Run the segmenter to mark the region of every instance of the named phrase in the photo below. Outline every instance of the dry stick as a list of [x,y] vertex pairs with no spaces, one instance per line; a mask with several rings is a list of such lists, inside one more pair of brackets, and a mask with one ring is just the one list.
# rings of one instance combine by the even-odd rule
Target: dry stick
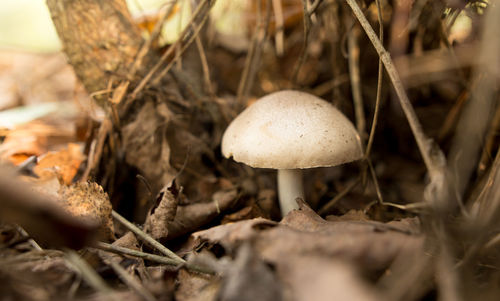
[[[380,107],[380,102],[382,85],[383,77],[383,66],[381,58],[379,58],[378,72],[377,91],[376,97],[375,108],[370,133],[365,152],[365,158],[368,158],[370,154],[374,138],[374,136],[378,120],[379,111]],[[383,45],[384,36],[383,35],[383,24],[382,13],[381,9],[380,0],[376,0],[378,16],[379,26],[379,39],[381,44]]]
[[74,251],[70,250],[67,250],[65,256],[66,261],[73,267],[92,288],[101,293],[109,296],[113,300],[117,300],[116,296],[110,295],[113,291],[105,282],[99,274],[83,259]]
[[110,244],[102,242],[98,242],[95,247],[105,251],[117,254],[133,256],[139,258],[162,264],[179,267],[179,266],[183,266],[187,269],[193,271],[208,274],[214,274],[214,271],[208,268],[195,265],[188,263],[184,263],[172,258],[143,252],[124,247],[117,246]]
[[318,210],[318,214],[321,215],[328,213],[329,210],[343,197],[348,193],[360,182],[361,178],[362,177],[357,177],[356,180],[350,183],[339,193],[332,199],[321,208]]
[[142,64],[144,58],[151,48],[154,41],[160,36],[162,29],[163,25],[167,19],[173,12],[175,8],[177,1],[174,1],[170,6],[166,12],[161,16],[160,20],[156,23],[150,36],[143,45],[139,51],[135,61],[128,75],[129,79],[133,79],[132,78]]
[[276,29],[275,38],[275,45],[277,56],[280,57],[283,55],[284,51],[284,21],[283,14],[282,1],[280,0],[272,0],[272,4],[275,16],[275,31]]
[[366,125],[361,88],[361,83],[359,65],[359,61],[360,51],[358,43],[358,39],[360,34],[360,31],[358,27],[354,25],[349,32],[347,38],[348,50],[348,54],[349,74],[353,99],[356,121],[356,127],[360,135],[363,142],[365,141],[366,137],[365,128],[366,130]]
[[321,4],[323,0],[315,0],[315,2],[311,4],[310,8],[309,9],[308,14],[310,15],[314,14],[316,10],[319,6],[319,4]]
[[264,22],[261,13],[261,1],[257,1],[257,17],[258,21],[257,28],[252,38],[252,43],[249,51],[246,57],[245,66],[238,87],[237,93],[237,97],[238,103],[242,103],[243,99],[247,96],[248,92],[251,90],[257,66],[258,66],[263,42],[266,38],[267,34],[267,29],[269,25],[270,13],[270,2],[266,1],[267,4],[265,21]]
[[297,83],[298,74],[302,66],[306,59],[307,53],[307,49],[309,36],[310,26],[310,17],[309,12],[307,6],[307,0],[302,0],[303,6],[303,11],[304,33],[304,37],[303,44],[300,56],[298,61],[296,65],[295,66],[292,78],[292,81],[294,84]]
[[[149,82],[153,76],[172,54],[179,44],[183,42],[184,39],[191,30],[191,27],[187,26],[184,30],[177,41],[169,47],[167,51],[163,54],[155,66],[153,66],[149,72],[141,81],[131,94],[125,106],[125,111],[129,105],[146,86]],[[194,22],[199,15],[200,15],[208,1],[206,0],[199,4],[192,16],[190,23]],[[167,71],[170,69],[171,65],[170,63]],[[196,37],[197,32],[192,34]],[[188,41],[187,46],[191,43]],[[202,20],[202,25],[204,23]]]
[[[177,58],[181,57],[181,56],[192,43],[199,34],[204,25],[208,19],[209,16],[208,9],[199,24],[195,29],[195,30],[190,38],[186,41],[184,45],[180,45],[183,47],[180,47],[179,54]],[[174,59],[159,73],[153,81],[152,84],[154,85],[158,84],[161,79],[169,72],[172,67],[174,63],[176,63],[177,59]],[[195,12],[195,14],[198,9],[198,7]]]
[[140,238],[152,246],[165,255],[178,261],[185,264],[186,261],[154,239],[136,226],[127,220],[115,211],[112,211],[112,216]]
[[122,280],[125,284],[132,288],[132,290],[136,292],[141,298],[147,301],[153,301],[157,300],[138,280],[131,275],[116,261],[113,260],[109,263],[115,272]]
[[91,148],[89,152],[87,166],[82,176],[81,182],[82,181],[84,182],[88,180],[91,171],[95,169],[98,165],[101,157],[106,139],[110,132],[112,128],[112,123],[109,118],[105,118],[102,122],[99,128],[96,141],[91,144]]
[[433,156],[432,152],[436,152],[441,153],[440,149],[435,145],[432,144],[432,140],[428,139],[424,133],[421,125],[418,119],[407,95],[398,73],[389,54],[384,48],[374,31],[355,0],[346,0],[372,43],[384,65],[393,85],[400,102],[402,108],[405,114],[416,141],[426,167],[430,175],[431,179],[443,174],[440,162],[439,163],[435,157],[439,158],[441,156]]

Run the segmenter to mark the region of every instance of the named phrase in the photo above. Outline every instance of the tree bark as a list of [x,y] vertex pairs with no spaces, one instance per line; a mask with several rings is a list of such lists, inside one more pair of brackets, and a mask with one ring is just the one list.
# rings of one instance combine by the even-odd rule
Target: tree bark
[[100,105],[104,104],[107,94],[102,92],[111,87],[111,83],[117,83],[128,78],[130,68],[143,41],[139,29],[134,23],[124,0],[87,0],[83,1],[67,0],[46,0],[54,24],[63,46],[63,50],[66,54],[69,62],[74,68],[77,76],[90,94],[98,95],[95,98]]

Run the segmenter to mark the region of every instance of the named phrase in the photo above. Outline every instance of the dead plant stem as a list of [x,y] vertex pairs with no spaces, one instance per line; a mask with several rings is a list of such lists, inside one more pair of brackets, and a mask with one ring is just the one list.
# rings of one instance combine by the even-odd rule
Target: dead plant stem
[[157,300],[137,279],[131,275],[116,261],[113,260],[109,263],[117,275],[121,278],[123,282],[139,295],[143,300],[148,301],[153,301]]
[[[376,127],[377,125],[380,106],[380,102],[382,86],[383,78],[383,64],[381,58],[379,58],[378,73],[377,90],[374,113],[370,132],[365,152],[365,158],[369,157],[373,143]],[[383,33],[383,25],[382,12],[380,2],[380,0],[376,0],[378,16],[379,26],[379,39],[381,44],[383,45],[384,36]]]
[[[157,63],[151,69],[148,73],[131,93],[129,98],[124,106],[124,111],[126,111],[129,105],[146,86],[152,78],[156,73],[173,53],[177,49],[178,45],[185,41],[188,35],[191,31],[192,26],[187,26],[181,34],[179,39],[175,43],[171,45],[168,49],[161,57]],[[205,6],[210,4],[210,0],[206,0],[199,4],[192,16],[190,23],[192,23],[200,16],[202,12],[205,12],[206,14],[203,19],[198,26],[196,30],[185,44],[182,49],[185,50],[191,43],[197,35],[201,29],[206,20],[208,16],[208,12],[205,8]],[[160,74],[155,80],[155,82],[160,78],[167,72],[168,72],[175,61],[176,60],[172,60],[163,70]]]
[[389,54],[385,49],[355,0],[346,0],[347,3],[351,8],[375,48],[387,71],[400,102],[416,141],[426,167],[431,177],[442,173],[440,167],[433,157],[430,151],[436,151],[437,146],[433,146],[431,140],[427,138],[417,117],[413,107],[406,93],[402,82]]
[[124,247],[117,246],[110,244],[102,242],[98,242],[95,247],[105,251],[117,254],[124,255],[132,256],[161,264],[178,267],[183,266],[187,269],[193,271],[208,274],[214,274],[214,272],[207,268],[179,261],[165,256],[161,256],[140,251]]
[[140,238],[152,246],[165,255],[182,263],[186,261],[173,252],[154,239],[146,233],[130,222],[115,211],[112,211],[112,216],[118,221],[126,227]]
[[302,50],[297,63],[295,66],[292,78],[292,82],[296,85],[298,78],[298,74],[302,66],[306,59],[307,55],[307,50],[310,28],[310,23],[311,23],[310,19],[310,15],[308,9],[308,1],[306,0],[302,0],[303,6],[303,14],[304,30],[304,34]]

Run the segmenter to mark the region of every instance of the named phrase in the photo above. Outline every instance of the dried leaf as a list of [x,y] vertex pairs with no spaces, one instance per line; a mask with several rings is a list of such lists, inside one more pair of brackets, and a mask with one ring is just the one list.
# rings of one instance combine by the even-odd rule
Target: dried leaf
[[214,194],[212,202],[191,204],[186,206],[178,206],[176,215],[174,220],[168,224],[168,239],[172,239],[197,229],[210,221],[220,214],[223,211],[230,207],[237,199],[237,189],[232,189],[227,191],[220,191]]
[[151,211],[151,212],[147,217],[144,226],[144,230],[157,240],[166,238],[168,235],[168,223],[172,222],[176,215],[178,201],[180,192],[175,180],[167,187],[164,187],[157,196],[156,205]]
[[46,179],[56,176],[64,185],[70,185],[77,172],[80,165],[84,158],[85,157],[81,151],[81,146],[70,142],[65,149],[55,152],[51,152],[47,153],[41,157],[37,165],[35,166],[34,171],[41,179]]
[[249,243],[244,243],[238,250],[234,263],[229,267],[228,271],[224,274],[222,285],[217,299],[227,301],[248,301],[252,300],[273,301],[282,299],[281,285],[269,266],[268,266],[257,257],[254,251]]
[[60,203],[64,209],[74,216],[84,218],[96,223],[99,225],[99,231],[103,239],[109,240],[114,238],[114,228],[111,214],[112,210],[112,206],[109,200],[109,197],[97,183],[89,182],[82,183],[78,182],[68,187],[62,186],[60,192]]
[[332,259],[327,257],[311,256],[297,256],[289,258],[288,264],[282,264],[277,266],[277,274],[286,287],[284,291],[288,293],[285,299],[290,300],[337,300],[341,301],[356,300],[362,301],[382,300],[381,296],[377,293],[375,289],[367,284],[356,271],[356,268],[352,265],[339,260]]
[[205,230],[196,232],[192,234],[192,237],[200,242],[219,243],[228,250],[232,250],[234,246],[242,241],[249,240],[258,235],[259,231],[265,229],[279,225],[278,223],[262,218],[255,218],[257,219],[246,220],[218,226]]
[[177,280],[179,284],[175,293],[175,300],[182,301],[214,300],[219,289],[220,284],[218,280],[201,274],[193,273],[187,271],[183,269],[179,271]]

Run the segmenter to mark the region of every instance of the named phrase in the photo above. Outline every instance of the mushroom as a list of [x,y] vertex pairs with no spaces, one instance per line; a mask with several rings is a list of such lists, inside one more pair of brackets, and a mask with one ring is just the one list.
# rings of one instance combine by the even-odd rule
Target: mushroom
[[233,120],[224,133],[222,140],[222,154],[228,158],[232,156],[235,161],[244,163],[255,168],[270,168],[278,170],[278,194],[281,211],[283,216],[292,210],[298,208],[296,197],[304,199],[304,191],[302,181],[302,169],[318,167],[334,166],[360,159],[363,155],[360,137],[353,125],[342,113],[331,104],[313,95],[302,92],[290,90],[285,90],[270,94],[261,98],[242,112],[238,117]]

